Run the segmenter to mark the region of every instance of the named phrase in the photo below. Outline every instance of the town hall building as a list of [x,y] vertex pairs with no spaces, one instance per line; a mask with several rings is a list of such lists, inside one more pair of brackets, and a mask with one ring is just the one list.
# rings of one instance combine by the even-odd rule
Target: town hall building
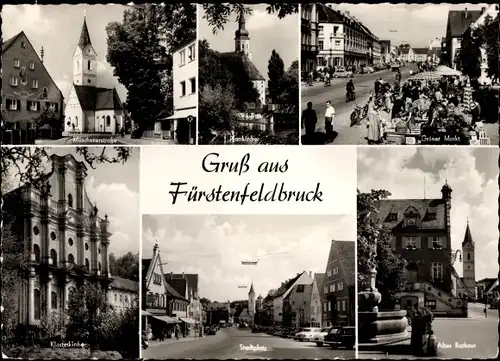
[[92,44],[85,16],[80,37],[73,56],[73,82],[65,109],[65,120],[64,129],[66,134],[75,132],[80,133],[99,133],[116,134],[121,132],[124,126],[123,105],[115,88],[107,88],[97,87],[97,80],[98,76],[97,67],[97,54]]

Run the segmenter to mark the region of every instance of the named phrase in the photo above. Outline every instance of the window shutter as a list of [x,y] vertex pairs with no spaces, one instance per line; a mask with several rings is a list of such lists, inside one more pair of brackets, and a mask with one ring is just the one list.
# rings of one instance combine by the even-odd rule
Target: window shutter
[[36,110],[39,111],[40,111],[40,102],[37,101],[36,106]]
[[10,110],[11,103],[12,103],[11,99],[6,99],[6,109],[9,110]]
[[433,247],[433,238],[435,237],[427,237],[428,243],[427,241],[428,245],[428,249],[432,249]]
[[55,112],[58,112],[58,103],[55,103],[55,108],[54,106]]
[[32,102],[31,101],[27,101],[27,109],[30,110],[31,110],[31,106]]
[[17,100],[17,110],[21,110],[21,100]]
[[447,238],[445,237],[440,237],[441,242],[443,250],[444,249],[447,247]]
[[416,247],[417,249],[421,249],[421,237],[416,237]]

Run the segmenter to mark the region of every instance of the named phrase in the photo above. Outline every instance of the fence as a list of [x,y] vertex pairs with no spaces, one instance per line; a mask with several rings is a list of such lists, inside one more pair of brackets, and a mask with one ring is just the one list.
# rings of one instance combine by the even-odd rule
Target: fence
[[36,129],[19,129],[7,130],[3,129],[2,134],[1,143],[4,144],[10,145],[31,144],[35,144],[36,133]]

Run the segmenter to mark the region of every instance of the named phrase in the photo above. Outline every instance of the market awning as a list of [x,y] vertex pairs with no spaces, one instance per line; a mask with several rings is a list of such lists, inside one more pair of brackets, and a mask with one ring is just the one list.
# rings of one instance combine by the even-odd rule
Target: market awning
[[164,322],[168,324],[176,324],[181,323],[180,321],[174,318],[167,316],[152,316],[155,318]]
[[177,111],[171,116],[163,119],[171,120],[188,118],[190,116],[194,118],[196,117],[196,109],[194,108],[192,109],[185,109]]
[[192,324],[196,324],[196,321],[190,318],[181,318],[179,319],[186,323]]
[[142,310],[141,311],[141,316],[152,316],[154,315],[149,312]]

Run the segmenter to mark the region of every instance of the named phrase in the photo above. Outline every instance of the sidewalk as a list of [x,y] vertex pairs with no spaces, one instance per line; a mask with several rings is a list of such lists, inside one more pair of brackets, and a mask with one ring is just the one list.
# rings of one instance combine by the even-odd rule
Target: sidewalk
[[193,341],[202,339],[206,337],[205,335],[202,337],[193,337],[195,336],[180,337],[178,340],[174,337],[173,337],[169,339],[165,339],[165,341],[156,341],[158,340],[153,341],[149,341],[149,347],[152,347],[160,345],[166,345],[175,343]]
[[173,140],[163,140],[151,138],[146,138],[132,139],[130,133],[123,138],[118,138],[118,139],[131,145],[171,145],[175,144]]

